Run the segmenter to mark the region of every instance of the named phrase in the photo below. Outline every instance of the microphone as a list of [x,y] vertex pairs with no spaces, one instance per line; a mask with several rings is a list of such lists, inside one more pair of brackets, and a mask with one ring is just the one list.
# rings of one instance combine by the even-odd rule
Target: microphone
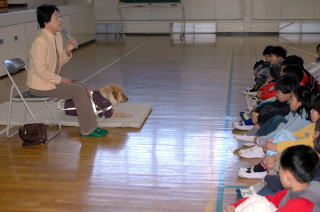
[[[71,40],[75,40],[74,39],[66,29],[62,29],[62,33],[67,37],[67,39]],[[74,48],[77,49],[78,47],[79,46],[75,43],[74,45],[73,43]]]

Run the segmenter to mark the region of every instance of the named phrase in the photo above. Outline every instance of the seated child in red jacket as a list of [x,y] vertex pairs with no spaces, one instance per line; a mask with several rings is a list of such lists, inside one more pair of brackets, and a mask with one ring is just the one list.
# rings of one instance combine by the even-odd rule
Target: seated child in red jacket
[[[320,211],[320,182],[311,181],[320,167],[319,157],[315,151],[310,147],[302,145],[298,145],[287,148],[282,154],[280,160],[280,170],[279,174],[281,183],[285,189],[278,192],[273,196],[268,195],[263,198],[274,205],[278,212],[288,212],[301,211],[305,212]],[[227,212],[231,212],[235,211],[237,207],[241,207],[250,197],[241,199],[236,203],[230,205],[223,211]],[[248,208],[244,208],[240,211],[251,211],[249,207],[254,207],[262,209],[261,207],[266,204],[260,204],[258,200],[255,204],[248,204]]]

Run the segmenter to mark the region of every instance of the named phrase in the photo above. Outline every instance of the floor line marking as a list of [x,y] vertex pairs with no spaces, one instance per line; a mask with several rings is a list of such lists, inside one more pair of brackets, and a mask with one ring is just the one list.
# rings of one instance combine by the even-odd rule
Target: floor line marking
[[[224,178],[224,172],[222,172],[221,174],[220,172],[219,182],[217,187],[213,186],[209,193],[209,199],[205,209],[205,212],[222,212],[223,208]],[[227,91],[226,100],[226,109],[224,121],[225,121],[224,126],[225,131],[229,132],[229,128],[231,120],[230,115],[232,87],[233,70],[234,58],[234,54],[235,50],[234,47],[231,51],[230,61],[228,65],[228,73],[226,82],[227,86],[225,89]],[[220,170],[225,170],[226,164],[226,157],[223,158],[225,159],[221,162],[220,166]],[[222,151],[226,154],[227,148],[227,142],[222,146],[224,147]],[[217,198],[213,198],[214,195],[216,195],[216,191],[218,188],[217,194]],[[214,203],[216,203],[215,207]]]
[[[229,72],[228,86],[228,90],[226,106],[226,116],[230,118],[231,100],[232,90],[232,86],[234,63],[234,53],[235,49],[233,48],[232,50],[230,63],[228,72]],[[222,212],[223,208],[224,185],[225,181],[225,172],[223,171],[220,175],[218,189],[218,193],[216,205],[216,211],[218,212]],[[230,123],[230,119],[225,119],[225,123],[224,130],[229,132]],[[223,160],[220,165],[220,170],[225,170],[227,160],[225,156]],[[227,149],[228,151],[227,145],[227,141],[226,143],[225,141],[223,150],[224,152],[224,157],[226,154]]]
[[100,73],[106,70],[113,65],[123,59],[139,49],[144,46],[148,43],[149,43],[151,39],[150,38],[148,39],[136,47],[129,51],[123,55],[119,57],[112,62],[107,65],[91,75],[85,79],[80,82],[84,82],[90,79]]

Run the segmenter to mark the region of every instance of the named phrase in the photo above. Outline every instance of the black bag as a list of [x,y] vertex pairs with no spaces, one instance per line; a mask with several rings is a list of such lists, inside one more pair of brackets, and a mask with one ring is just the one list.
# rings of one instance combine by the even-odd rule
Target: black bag
[[36,145],[45,144],[47,140],[47,132],[46,125],[43,123],[36,123],[32,124],[26,124],[20,127],[19,130],[19,134],[20,138],[24,141],[23,144],[23,146],[29,146]]

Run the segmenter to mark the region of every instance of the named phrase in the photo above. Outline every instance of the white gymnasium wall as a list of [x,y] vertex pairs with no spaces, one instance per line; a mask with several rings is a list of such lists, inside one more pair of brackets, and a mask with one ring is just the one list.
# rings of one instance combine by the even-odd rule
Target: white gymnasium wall
[[[184,0],[186,20],[189,22],[216,22],[217,26],[217,32],[278,32],[279,23],[284,21],[291,22],[320,22],[320,0],[230,0]],[[122,9],[123,17],[128,32],[157,33],[168,33],[170,30],[170,22],[181,20],[181,11],[176,8],[128,8]],[[118,0],[94,0],[94,14],[96,23],[118,23],[119,19],[117,10]]]

